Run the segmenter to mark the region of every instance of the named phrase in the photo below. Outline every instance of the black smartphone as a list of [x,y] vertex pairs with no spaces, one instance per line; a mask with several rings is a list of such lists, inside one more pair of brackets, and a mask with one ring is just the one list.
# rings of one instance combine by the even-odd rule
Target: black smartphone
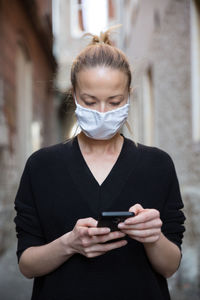
[[112,211],[108,212],[108,211],[106,212],[102,212],[99,217],[97,227],[108,227],[112,230],[110,231],[119,231],[118,224],[121,222],[125,221],[127,218],[135,216],[134,212],[122,211]]

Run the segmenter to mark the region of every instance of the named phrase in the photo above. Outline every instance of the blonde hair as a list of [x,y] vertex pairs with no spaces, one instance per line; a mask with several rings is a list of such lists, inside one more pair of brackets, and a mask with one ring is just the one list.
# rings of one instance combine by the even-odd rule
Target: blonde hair
[[111,26],[108,30],[104,31],[106,32],[101,32],[99,36],[89,33],[84,34],[83,37],[88,35],[93,37],[91,41],[78,55],[73,62],[71,69],[71,83],[74,90],[76,86],[77,80],[77,75],[81,70],[99,66],[103,66],[119,70],[123,72],[127,75],[128,79],[128,89],[130,90],[131,81],[132,77],[129,63],[125,55],[121,50],[114,46],[113,42],[110,39],[110,35],[112,30],[122,25]]
[[[107,67],[121,71],[126,74],[128,79],[127,83],[127,87],[130,94],[131,88],[131,82],[132,78],[131,69],[127,58],[125,54],[121,50],[114,46],[114,43],[111,41],[110,36],[111,32],[115,29],[123,25],[119,24],[109,28],[109,29],[104,32],[100,32],[100,36],[90,33],[86,33],[82,36],[89,36],[93,38],[88,45],[82,50],[74,60],[71,67],[71,80],[72,88],[75,93],[77,82],[77,74],[82,70],[99,66],[103,66]],[[133,135],[132,131],[128,122],[126,121],[126,125],[131,135]]]

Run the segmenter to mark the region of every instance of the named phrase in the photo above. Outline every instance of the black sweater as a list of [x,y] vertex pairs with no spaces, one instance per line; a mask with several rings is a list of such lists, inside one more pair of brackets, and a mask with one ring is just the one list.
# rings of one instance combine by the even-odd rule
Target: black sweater
[[[148,146],[138,143],[138,148],[133,141],[125,137],[122,149],[115,164],[107,177],[101,185],[95,179],[84,159],[80,150],[77,137],[65,142],[43,148],[33,153],[28,159],[25,166],[15,200],[15,208],[17,212],[15,220],[18,243],[17,251],[18,263],[21,254],[27,247],[43,245],[51,242],[67,232],[71,231],[78,219],[89,217],[96,219],[101,211],[128,211],[130,207],[137,203],[141,204],[145,208],[154,208],[160,211],[161,219],[163,223],[162,230],[164,235],[181,249],[185,217],[182,211],[183,205],[174,163],[168,153],[156,147]],[[74,255],[54,271],[44,276],[34,278],[32,300],[76,300],[80,299],[95,300],[105,299],[114,300],[124,300],[128,299],[141,300],[169,300],[170,298],[166,279],[154,270],[146,254],[143,244],[127,236],[128,244],[120,248],[112,250],[101,256],[89,258],[79,254]]]

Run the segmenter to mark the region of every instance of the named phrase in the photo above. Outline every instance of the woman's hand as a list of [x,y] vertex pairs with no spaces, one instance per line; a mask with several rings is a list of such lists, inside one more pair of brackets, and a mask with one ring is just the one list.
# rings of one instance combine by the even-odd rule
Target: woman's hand
[[[68,235],[69,239],[67,239],[67,242],[70,243],[73,253],[78,253],[83,255],[89,258],[99,256],[113,249],[121,247],[127,244],[127,240],[121,240],[116,242],[105,244],[101,244],[110,240],[123,237],[127,235],[119,231],[111,232],[109,228],[98,228],[96,219],[90,218],[85,218],[83,219],[79,219],[76,224],[73,230]],[[65,235],[62,238],[64,239]]]
[[128,235],[133,239],[143,243],[153,243],[157,241],[158,241],[161,236],[161,230],[162,222],[160,218],[160,214],[158,210],[154,209],[145,209],[139,204],[137,204],[133,206],[128,210],[135,213],[135,216],[127,219],[122,223],[118,224],[118,229],[119,227],[120,231]]

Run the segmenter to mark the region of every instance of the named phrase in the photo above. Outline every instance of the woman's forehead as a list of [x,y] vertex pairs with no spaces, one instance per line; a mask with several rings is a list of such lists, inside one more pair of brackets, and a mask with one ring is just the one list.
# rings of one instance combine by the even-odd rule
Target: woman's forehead
[[96,68],[91,68],[80,71],[77,75],[77,87],[81,90],[85,89],[88,90],[96,90],[100,89],[115,90],[124,91],[127,87],[128,80],[128,76],[123,72],[116,69],[113,69],[105,67],[94,67]]

